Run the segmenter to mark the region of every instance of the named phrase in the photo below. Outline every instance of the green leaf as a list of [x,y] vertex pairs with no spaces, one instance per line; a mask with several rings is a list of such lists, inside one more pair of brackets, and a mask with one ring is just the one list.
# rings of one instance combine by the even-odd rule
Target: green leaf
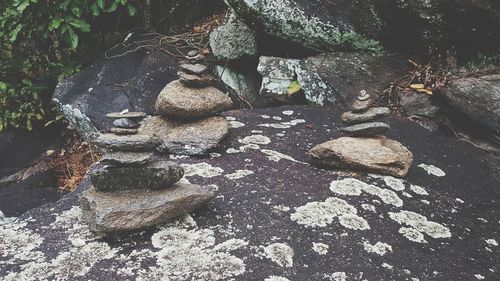
[[133,5],[129,3],[127,3],[126,6],[128,13],[131,16],[135,16],[137,12],[136,8]]
[[69,26],[67,27],[68,35],[68,40],[72,49],[76,49],[76,48],[78,45],[78,36],[73,29]]
[[288,86],[287,91],[288,95],[290,96],[297,93],[301,90],[301,86],[299,82],[298,81],[294,81]]
[[22,30],[23,26],[20,24],[18,24],[9,34],[9,40],[12,42],[16,41],[18,35],[21,30]]
[[58,18],[54,19],[53,18],[51,22],[50,22],[48,27],[49,31],[52,31],[58,29],[62,22],[64,22],[64,19]]
[[70,19],[69,22],[70,25],[83,32],[90,32],[91,26],[86,21],[79,19]]
[[30,0],[23,0],[23,1],[19,3],[19,4],[16,8],[18,12],[22,13],[30,4]]
[[97,0],[97,4],[100,9],[104,9],[105,4],[104,1],[105,0]]

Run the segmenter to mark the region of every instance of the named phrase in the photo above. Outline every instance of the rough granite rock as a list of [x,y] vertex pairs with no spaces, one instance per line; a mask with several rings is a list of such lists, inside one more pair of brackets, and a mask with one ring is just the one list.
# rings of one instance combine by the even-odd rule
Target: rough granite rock
[[367,110],[371,107],[373,103],[373,99],[371,98],[364,100],[360,100],[356,99],[352,104],[351,109],[352,112],[357,113],[363,112]]
[[100,163],[107,165],[120,166],[139,166],[144,165],[150,163],[153,156],[153,152],[132,152],[114,151],[110,151],[102,156]]
[[141,129],[141,134],[154,134],[162,141],[162,145],[158,149],[159,151],[183,155],[201,155],[206,154],[217,146],[222,139],[229,133],[229,122],[223,117],[210,117],[199,120],[188,122],[180,122],[161,116],[155,116],[144,121],[144,125]]
[[226,60],[236,60],[246,56],[253,57],[257,55],[257,40],[255,31],[250,29],[233,14],[230,15],[224,24],[213,30],[210,35],[210,46],[214,55],[219,59]]
[[199,75],[189,74],[185,72],[181,71],[180,70],[177,74],[179,77],[179,81],[183,84],[188,87],[201,88],[210,86],[210,85],[214,84],[214,80],[211,76],[204,74],[206,75]]
[[152,163],[140,166],[100,166],[90,172],[91,181],[96,190],[106,192],[110,191],[137,190],[148,189],[152,190],[167,189],[173,184],[179,181],[184,176],[184,169],[175,163],[168,161],[156,161]]
[[314,145],[340,137],[340,111],[334,107],[288,106],[253,110],[236,110],[223,113],[235,126],[210,157],[171,157],[187,170],[183,181],[204,186],[211,185],[217,190],[216,195],[205,207],[171,222],[139,232],[117,235],[100,235],[92,233],[82,219],[78,196],[92,185],[87,175],[75,191],[64,196],[62,200],[30,210],[0,227],[0,279],[21,280],[104,280],[109,281],[132,280],[286,280],[333,280],[346,276],[346,280],[389,280],[497,280],[499,241],[500,166],[489,153],[456,139],[429,132],[409,120],[392,116],[383,120],[392,126],[386,135],[409,148],[414,154],[414,162],[405,179],[372,174],[325,170],[309,164],[306,152]]
[[343,137],[320,144],[313,148],[308,152],[311,162],[318,165],[332,168],[353,169],[371,172],[391,175],[399,177],[405,177],[411,167],[413,160],[413,153],[400,143],[390,139],[382,138],[361,138]]
[[367,123],[363,123],[341,128],[341,131],[350,135],[355,136],[373,136],[382,134],[386,132],[390,127],[387,123],[379,122],[369,122]]
[[348,124],[355,124],[370,121],[390,115],[390,112],[389,108],[385,107],[374,107],[360,113],[355,113],[350,111],[343,113],[341,117],[342,121]]
[[82,219],[88,224],[91,231],[102,233],[106,233],[123,232],[144,229],[159,224],[164,223],[179,216],[190,213],[204,205],[214,197],[214,192],[209,188],[196,185],[186,184],[175,184],[168,189],[152,191],[143,190],[129,191],[125,191],[117,193],[98,192],[93,188],[86,190],[80,197],[80,204],[82,211]]
[[207,72],[208,68],[206,65],[202,64],[181,64],[179,67],[181,70],[185,72],[190,74],[199,75],[203,74]]
[[162,143],[158,138],[153,135],[140,134],[136,135],[126,135],[104,134],[100,134],[97,138],[93,139],[94,144],[105,149],[115,150],[122,151],[152,151]]
[[185,119],[194,119],[206,117],[228,109],[232,106],[232,102],[230,98],[219,90],[213,87],[208,87],[199,89],[195,88],[189,88],[184,85],[178,80],[176,80],[168,84],[160,93],[156,102],[156,111],[158,114]]
[[461,79],[451,82],[448,86],[441,90],[441,92],[449,103],[470,118],[486,125],[496,131],[500,131],[500,75],[485,75],[485,76],[466,78]]

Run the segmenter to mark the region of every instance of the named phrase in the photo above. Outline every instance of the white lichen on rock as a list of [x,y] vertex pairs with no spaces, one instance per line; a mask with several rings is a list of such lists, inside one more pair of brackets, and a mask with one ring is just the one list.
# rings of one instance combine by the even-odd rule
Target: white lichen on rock
[[486,239],[485,241],[488,245],[497,247],[498,246],[499,246],[498,242],[494,239]]
[[[389,212],[388,214],[390,218],[402,225],[409,226],[420,233],[424,233],[435,239],[444,238],[450,238],[451,234],[450,229],[436,222],[430,221],[424,216],[420,214],[410,211],[403,210],[399,212]],[[405,231],[408,232],[407,228]]]
[[385,189],[372,185],[366,183],[356,179],[352,178],[347,178],[345,179],[332,181],[330,185],[330,190],[335,193],[341,195],[356,196],[360,196],[363,191],[371,195],[379,197],[384,203],[399,207],[403,206],[403,202],[395,192],[391,190]]
[[338,218],[341,225],[348,228],[353,229],[364,230],[370,228],[367,221],[357,215],[357,209],[342,199],[333,197],[327,199],[323,202],[310,202],[303,206],[296,208],[295,212],[291,214],[290,219],[300,224],[309,227],[325,227],[333,222],[335,218]]
[[446,174],[443,170],[433,165],[421,164],[417,166],[425,170],[429,175],[433,175],[437,177],[444,177]]
[[294,251],[288,244],[284,243],[275,243],[267,246],[263,248],[266,257],[277,264],[278,265],[282,267],[293,267],[293,263]]
[[240,179],[246,177],[246,176],[254,174],[254,172],[250,170],[236,170],[236,171],[230,174],[225,175],[225,177],[229,179],[234,180]]
[[230,121],[229,123],[231,128],[240,128],[245,127],[245,124],[241,122],[237,121]]
[[320,255],[326,255],[328,253],[329,247],[328,245],[323,243],[319,243],[313,242],[313,244],[312,249]]
[[207,163],[199,163],[195,164],[181,164],[185,171],[184,176],[187,177],[198,176],[206,178],[210,178],[222,175],[225,171],[223,169],[219,167],[215,167]]
[[429,195],[427,191],[422,187],[417,185],[411,184],[410,187],[411,190],[415,193],[419,195],[421,195],[425,196]]
[[271,139],[263,135],[250,135],[252,136],[248,136],[242,139],[240,139],[237,141],[243,144],[250,144],[265,145],[271,143]]
[[347,276],[345,272],[336,272],[325,276],[325,279],[331,281],[345,281],[347,280]]
[[274,275],[269,277],[265,279],[263,280],[265,281],[290,281],[290,280],[284,277],[278,276],[274,276]]
[[298,163],[307,164],[307,163],[299,161],[290,156],[286,155],[276,151],[267,149],[263,149],[260,151],[267,155],[269,160],[276,162],[278,162],[281,160],[287,160]]
[[380,242],[378,242],[373,245],[367,242],[365,242],[363,243],[364,247],[365,251],[366,251],[369,253],[371,253],[376,254],[380,256],[383,256],[389,252],[392,252],[392,246],[386,243]]

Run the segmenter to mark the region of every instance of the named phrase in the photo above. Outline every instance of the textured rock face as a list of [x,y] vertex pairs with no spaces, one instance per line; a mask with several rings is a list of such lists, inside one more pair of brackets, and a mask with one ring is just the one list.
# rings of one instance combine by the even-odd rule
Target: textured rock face
[[460,79],[451,83],[450,85],[442,90],[442,93],[450,104],[472,119],[486,125],[496,131],[500,131],[500,75],[488,75],[475,78],[468,78]]
[[184,169],[175,163],[167,161],[158,161],[148,165],[137,167],[123,167],[104,166],[94,169],[90,174],[91,180],[93,185],[97,191],[113,191],[132,190],[149,189],[154,190],[163,189],[167,189],[182,178],[184,174]]
[[180,122],[161,116],[155,116],[144,121],[144,125],[141,129],[141,134],[154,134],[162,141],[162,145],[158,149],[163,152],[185,155],[200,155],[205,154],[217,146],[220,141],[228,134],[229,128],[229,122],[223,117],[211,117],[186,123]]
[[239,20],[234,14],[230,14],[230,15],[225,23],[212,31],[210,35],[210,46],[214,55],[219,59],[234,60],[247,56],[252,57],[257,55],[257,46],[256,33]]
[[214,87],[210,87],[198,89],[185,87],[178,79],[168,84],[160,93],[156,102],[156,111],[158,114],[170,116],[178,118],[189,119],[203,118],[228,109],[232,106],[232,102],[229,97]]
[[100,147],[105,149],[125,151],[152,151],[161,144],[161,141],[155,136],[151,134],[149,135],[145,134],[137,135],[120,135],[120,136],[113,134],[102,134],[93,140],[96,145]]
[[92,187],[82,194],[80,198],[80,205],[82,210],[83,220],[89,224],[89,230],[96,232],[122,232],[146,228],[169,220],[186,213],[190,213],[213,198],[214,192],[208,188],[195,185],[181,184],[175,184],[171,188],[157,191],[126,191],[119,193],[114,193],[96,192]]
[[113,120],[106,118],[106,114],[112,112],[120,112],[126,109],[130,111],[142,111],[150,114],[154,114],[154,102],[158,94],[165,85],[174,79],[177,72],[177,61],[170,56],[159,51],[155,51],[147,53],[140,51],[125,56],[99,61],[75,75],[60,82],[54,91],[54,101],[70,124],[83,137],[90,138],[111,128]]
[[150,163],[152,158],[153,154],[152,152],[127,152],[117,151],[115,152],[109,152],[104,155],[103,156],[100,161],[101,163],[106,165],[123,166],[139,166],[144,165]]
[[430,44],[445,47],[455,46],[459,49],[478,48],[494,48],[499,43],[500,5],[496,0],[460,0],[374,1],[358,1],[284,0],[226,0],[226,2],[239,17],[254,28],[275,36],[295,42],[310,48],[322,51],[329,51],[341,48],[372,50],[377,49],[377,44],[369,38],[390,42],[390,38],[399,38],[396,47],[419,49],[427,52]]
[[421,116],[429,118],[435,117],[439,111],[440,108],[433,103],[432,96],[414,91],[398,91],[399,104],[403,109],[407,116]]
[[382,138],[359,138],[344,137],[318,145],[308,152],[313,163],[324,166],[338,168],[356,169],[366,171],[391,175],[399,177],[404,177],[407,173],[413,161],[413,154],[399,142],[393,140]]

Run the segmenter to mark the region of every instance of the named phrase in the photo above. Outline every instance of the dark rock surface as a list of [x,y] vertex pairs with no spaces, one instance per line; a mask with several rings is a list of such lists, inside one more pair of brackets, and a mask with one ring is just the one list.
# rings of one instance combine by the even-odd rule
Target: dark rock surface
[[18,280],[25,276],[29,279],[96,280],[225,280],[264,280],[272,276],[296,280],[328,280],[345,274],[347,280],[365,279],[370,280],[480,280],[497,280],[499,276],[499,223],[500,177],[497,164],[483,151],[455,140],[430,133],[411,121],[393,118],[385,118],[392,128],[386,135],[408,147],[414,153],[414,161],[406,180],[323,170],[307,164],[306,152],[315,145],[339,137],[339,114],[334,108],[306,107],[282,107],[255,111],[232,111],[224,114],[244,125],[232,129],[229,136],[210,158],[193,158],[177,159],[186,170],[185,180],[201,185],[215,185],[216,197],[208,206],[175,222],[139,233],[119,236],[101,236],[92,234],[82,221],[77,196],[90,185],[87,177],[77,191],[56,203],[32,210],[20,217],[17,222],[0,226],[1,255],[0,276]]
[[111,59],[103,59],[75,75],[68,78],[59,83],[54,93],[54,101],[71,125],[84,137],[89,137],[98,133],[98,131],[104,132],[110,130],[112,120],[105,117],[108,112],[120,112],[127,109],[131,111],[143,111],[150,115],[154,114],[154,105],[156,98],[163,87],[171,81],[177,79],[177,60],[161,51],[139,51],[134,53]]
[[345,1],[335,0],[331,1],[313,0],[258,0],[252,1],[238,0],[225,1],[242,20],[254,29],[321,51],[327,51],[341,48],[360,49],[374,49],[376,45],[371,39],[380,40],[390,46],[400,49],[419,50],[425,52],[430,50],[430,46],[448,49],[452,46],[461,51],[484,49],[494,50],[499,45],[500,5],[496,0],[458,0],[378,1],[374,0],[364,1]]
[[133,190],[149,189],[154,190],[163,189],[167,189],[182,178],[184,174],[183,168],[173,162],[167,161],[156,161],[150,164],[138,167],[108,166],[101,166],[94,169],[90,173],[90,177],[93,185],[97,191],[110,191]]
[[429,95],[423,93],[419,93],[415,91],[407,91],[397,90],[398,103],[402,108],[406,116],[420,116],[428,118],[435,118],[441,108],[433,101],[433,97]]
[[479,122],[497,131],[500,131],[500,75],[488,75],[475,78],[464,78],[451,82],[449,86],[445,87],[441,92],[449,103],[470,118]]

